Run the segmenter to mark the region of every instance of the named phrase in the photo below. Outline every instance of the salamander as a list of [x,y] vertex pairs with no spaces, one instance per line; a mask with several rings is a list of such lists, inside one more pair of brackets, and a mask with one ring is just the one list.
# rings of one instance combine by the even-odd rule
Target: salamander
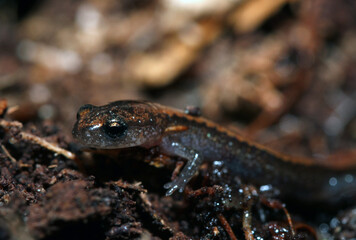
[[356,200],[356,168],[337,169],[321,164],[310,158],[298,158],[284,155],[259,144],[250,141],[224,127],[195,114],[187,114],[182,111],[147,101],[116,101],[103,106],[84,105],[78,110],[77,119],[72,132],[74,137],[85,147],[100,149],[111,149],[137,147],[149,148],[158,147],[161,153],[186,159],[186,163],[177,177],[164,185],[167,197],[177,191],[182,192],[187,184],[196,173],[203,162],[208,161],[221,161],[233,176],[237,175],[245,182],[251,183],[257,186],[270,185],[279,190],[282,198],[286,198],[309,202],[321,202],[331,204]]

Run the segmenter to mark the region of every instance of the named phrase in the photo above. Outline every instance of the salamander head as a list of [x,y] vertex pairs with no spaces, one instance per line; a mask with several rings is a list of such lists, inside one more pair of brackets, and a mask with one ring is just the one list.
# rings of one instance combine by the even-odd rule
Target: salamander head
[[138,146],[150,147],[156,145],[160,140],[166,126],[166,118],[160,113],[157,105],[142,101],[118,101],[102,106],[95,106],[88,104],[83,106],[78,110],[77,119],[72,132],[74,137],[80,142],[87,147],[107,149],[122,148]]

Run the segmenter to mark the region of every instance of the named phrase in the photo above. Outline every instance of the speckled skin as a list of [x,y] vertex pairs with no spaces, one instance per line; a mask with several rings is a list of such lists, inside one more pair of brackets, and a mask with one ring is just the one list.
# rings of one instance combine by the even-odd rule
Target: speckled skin
[[[97,107],[90,105],[84,105],[78,112],[77,121],[73,130],[73,136],[81,142],[84,146],[102,149],[124,148],[138,146],[149,148],[158,146],[164,154],[181,157],[187,159],[187,163],[177,178],[165,186],[168,196],[177,190],[182,191],[199,167],[203,161],[221,161],[230,171],[231,175],[237,175],[246,182],[260,186],[269,184],[280,191],[282,198],[291,198],[295,200],[309,202],[319,202],[331,204],[336,204],[346,201],[356,200],[356,169],[335,170],[324,166],[318,165],[311,159],[294,158],[278,153],[258,144],[250,142],[233,132],[201,117],[184,114],[183,112],[157,104],[141,101],[117,101],[104,106]],[[115,136],[110,136],[111,128],[106,125],[113,125]]]

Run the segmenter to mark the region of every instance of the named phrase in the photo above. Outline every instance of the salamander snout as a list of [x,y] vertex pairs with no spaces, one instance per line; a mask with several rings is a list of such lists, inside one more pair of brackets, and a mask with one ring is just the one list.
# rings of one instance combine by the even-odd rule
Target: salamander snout
[[81,106],[78,111],[77,114],[77,120],[80,120],[78,119],[82,116],[80,115],[86,114],[84,113],[91,110],[96,106],[94,106],[90,104],[86,104],[82,106]]

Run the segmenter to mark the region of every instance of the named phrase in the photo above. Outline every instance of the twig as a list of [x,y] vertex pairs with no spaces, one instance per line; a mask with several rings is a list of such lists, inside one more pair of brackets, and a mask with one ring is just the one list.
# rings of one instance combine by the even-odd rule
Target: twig
[[57,146],[39,137],[29,133],[23,132],[21,131],[19,135],[23,140],[26,140],[37,144],[49,150],[62,155],[69,159],[74,160],[76,155],[71,152]]
[[3,119],[0,119],[0,126],[1,126],[7,129],[11,127],[15,127],[20,129],[24,126],[23,125],[21,122],[15,121],[7,121]]
[[261,202],[267,206],[273,209],[283,210],[286,216],[288,224],[289,224],[290,229],[292,237],[296,236],[295,235],[295,229],[293,225],[293,222],[290,215],[288,211],[285,207],[283,203],[282,203],[278,200],[274,200],[268,199],[264,197],[260,197]]
[[12,127],[20,129],[19,130],[19,135],[22,139],[39,145],[51,151],[64,156],[69,159],[74,160],[76,160],[76,155],[71,152],[57,146],[39,137],[32,134],[21,131],[22,127],[23,129],[23,125],[21,122],[15,121],[7,121],[3,119],[0,119],[0,126],[6,129],[8,129]]
[[224,216],[220,213],[218,214],[218,218],[220,222],[224,228],[226,232],[227,232],[231,239],[232,240],[237,240],[237,238],[234,233],[230,225]]
[[15,158],[9,153],[5,146],[1,144],[1,148],[5,154],[11,161],[12,163],[16,163],[17,162]]
[[252,206],[256,200],[257,193],[256,189],[252,186],[246,186],[245,188],[244,186],[243,192],[245,200],[245,205],[243,208],[243,222],[242,220],[244,235],[245,233],[245,239],[248,240],[255,240],[252,229],[251,228],[252,215],[251,210]]
[[15,106],[9,107],[7,110],[7,114],[10,115],[15,112],[19,109],[19,106],[17,105]]

